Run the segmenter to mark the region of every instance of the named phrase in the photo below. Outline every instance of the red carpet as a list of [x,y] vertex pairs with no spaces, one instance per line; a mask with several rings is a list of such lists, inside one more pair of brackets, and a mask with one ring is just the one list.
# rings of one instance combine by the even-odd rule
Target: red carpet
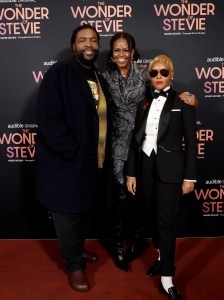
[[[157,289],[159,277],[150,278],[145,275],[148,266],[152,263],[155,258],[155,253],[150,246],[141,258],[132,263],[132,271],[128,273],[118,270],[114,265],[112,260],[104,249],[97,240],[89,240],[86,244],[86,248],[96,251],[100,256],[100,260],[95,264],[88,264],[87,268],[87,272],[92,288],[90,291],[82,293],[74,292],[68,284],[67,277],[64,271],[61,259],[58,252],[57,243],[55,240],[0,240],[0,300],[68,300],[72,299],[79,300],[156,300],[169,299],[165,296],[160,294]],[[177,240],[176,263],[177,271],[175,281],[178,288],[182,293],[185,300],[194,300],[198,299],[215,300],[220,300],[224,299],[223,287],[224,283],[224,238],[187,238]]]

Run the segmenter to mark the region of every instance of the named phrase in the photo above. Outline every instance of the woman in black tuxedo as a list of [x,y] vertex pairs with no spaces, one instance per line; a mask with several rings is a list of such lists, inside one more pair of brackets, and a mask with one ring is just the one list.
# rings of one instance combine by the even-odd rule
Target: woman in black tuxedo
[[175,273],[174,259],[175,251],[175,216],[180,194],[186,194],[193,191],[196,178],[196,159],[197,155],[195,110],[193,106],[190,106],[179,100],[178,93],[171,88],[174,72],[172,60],[164,55],[159,55],[150,62],[149,69],[150,80],[153,90],[145,101],[141,102],[138,107],[135,126],[129,156],[127,172],[127,185],[128,191],[134,195],[137,191],[145,202],[151,214],[155,216],[154,223],[153,237],[152,241],[155,248],[158,249],[159,255],[156,266],[157,274],[161,274],[160,291],[168,295],[170,299],[182,299],[180,294],[173,285],[172,277]]

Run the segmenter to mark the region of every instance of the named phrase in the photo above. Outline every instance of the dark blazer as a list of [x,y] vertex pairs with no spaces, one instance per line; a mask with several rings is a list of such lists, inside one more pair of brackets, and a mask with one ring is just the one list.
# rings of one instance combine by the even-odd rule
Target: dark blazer
[[[91,91],[83,71],[75,57],[54,64],[46,73],[40,86],[37,101],[37,121],[38,125],[36,167],[36,193],[38,200],[51,210],[64,213],[78,213],[92,209],[94,200],[98,168],[97,161],[97,154],[99,131],[99,121],[97,112]],[[98,78],[105,95],[107,102],[107,136],[105,168],[110,164],[110,144],[111,118],[108,93],[105,80],[101,74],[96,70]]]
[[[172,183],[181,183],[185,179],[196,180],[196,162],[197,154],[196,131],[196,120],[194,107],[186,104],[178,99],[178,95],[172,88],[163,108],[160,118],[158,131],[156,164],[159,177],[163,182]],[[140,103],[137,111],[136,118],[135,127],[132,139],[127,170],[127,176],[138,176],[139,168],[139,156],[144,139],[147,119],[150,107],[153,99],[151,95],[147,95],[150,97],[147,100]],[[185,146],[183,148],[183,137]]]

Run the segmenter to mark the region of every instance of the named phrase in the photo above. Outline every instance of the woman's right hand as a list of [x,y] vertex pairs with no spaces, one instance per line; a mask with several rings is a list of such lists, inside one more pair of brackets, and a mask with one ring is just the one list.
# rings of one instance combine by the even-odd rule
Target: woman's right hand
[[136,177],[127,177],[127,188],[130,193],[132,193],[132,195],[135,195],[136,191]]

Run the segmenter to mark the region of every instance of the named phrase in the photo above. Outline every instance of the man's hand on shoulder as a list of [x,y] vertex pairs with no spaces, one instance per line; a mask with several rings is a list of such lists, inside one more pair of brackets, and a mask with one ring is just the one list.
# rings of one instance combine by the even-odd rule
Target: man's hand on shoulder
[[188,92],[184,92],[179,95],[180,100],[184,101],[187,104],[193,106],[198,107],[199,103],[198,98],[197,99],[196,95],[194,95]]

